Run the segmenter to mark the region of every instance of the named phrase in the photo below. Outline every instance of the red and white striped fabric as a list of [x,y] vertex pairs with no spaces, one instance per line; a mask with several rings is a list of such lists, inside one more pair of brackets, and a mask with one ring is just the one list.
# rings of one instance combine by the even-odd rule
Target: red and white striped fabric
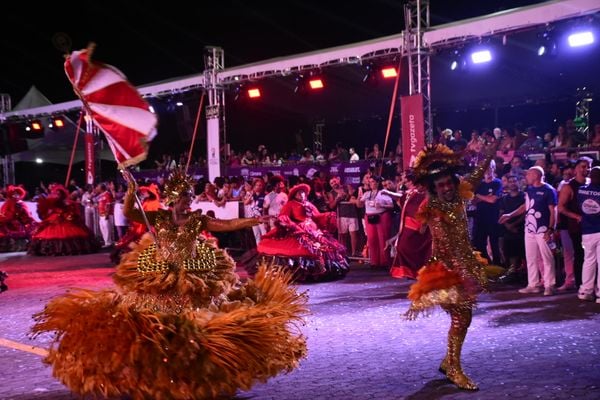
[[64,67],[68,78],[98,128],[103,131],[120,168],[136,164],[144,160],[147,156],[148,144],[156,134],[157,116],[149,110],[149,106],[121,72],[112,66],[97,62],[89,63],[88,50],[75,51],[66,59]]

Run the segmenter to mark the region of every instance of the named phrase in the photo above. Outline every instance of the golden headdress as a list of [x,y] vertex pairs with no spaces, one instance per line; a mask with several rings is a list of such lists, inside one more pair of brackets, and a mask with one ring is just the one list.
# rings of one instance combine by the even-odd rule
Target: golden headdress
[[169,204],[174,202],[184,193],[190,193],[193,195],[194,191],[195,181],[191,176],[186,175],[182,170],[176,169],[170,175],[164,186],[164,192],[167,198],[167,201]]
[[413,167],[413,172],[417,182],[422,182],[434,175],[444,172],[456,173],[464,164],[463,153],[456,153],[448,147],[442,144],[437,144],[435,145],[427,145],[416,157]]

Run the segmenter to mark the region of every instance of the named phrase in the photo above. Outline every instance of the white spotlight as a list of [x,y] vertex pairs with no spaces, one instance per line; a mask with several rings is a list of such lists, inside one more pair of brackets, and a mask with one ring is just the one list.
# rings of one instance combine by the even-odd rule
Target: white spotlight
[[477,51],[472,53],[471,55],[471,59],[474,64],[489,62],[492,60],[491,52],[488,50],[480,50],[482,51]]
[[539,47],[537,52],[538,56],[543,56],[546,52],[546,48],[545,46],[541,46]]
[[455,70],[456,70],[458,66],[458,62],[455,60],[451,62],[450,69],[454,71]]
[[578,47],[588,45],[594,43],[594,34],[590,31],[580,32],[574,33],[568,36],[568,42],[571,47]]
[[35,161],[37,164],[41,164],[43,163],[43,159],[39,158],[36,158]]

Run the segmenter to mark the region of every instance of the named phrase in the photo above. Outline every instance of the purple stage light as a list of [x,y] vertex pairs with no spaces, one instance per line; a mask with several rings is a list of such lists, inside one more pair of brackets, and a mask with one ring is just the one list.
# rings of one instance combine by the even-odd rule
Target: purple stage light
[[578,47],[588,45],[594,43],[594,34],[590,31],[580,32],[574,33],[568,36],[568,42],[570,47]]
[[471,59],[474,64],[478,64],[482,63],[489,62],[492,60],[492,56],[490,51],[488,50],[480,50],[482,51],[477,51],[472,53],[471,55]]

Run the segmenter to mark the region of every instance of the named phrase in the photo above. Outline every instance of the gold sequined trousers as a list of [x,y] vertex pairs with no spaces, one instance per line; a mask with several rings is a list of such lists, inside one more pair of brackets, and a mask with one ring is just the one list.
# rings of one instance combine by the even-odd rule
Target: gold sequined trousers
[[440,367],[440,371],[446,374],[449,380],[453,382],[458,388],[466,390],[478,390],[477,385],[467,376],[464,373],[461,366],[461,353],[463,344],[472,319],[472,308],[461,306],[448,306],[442,305],[443,309],[451,316],[451,325],[448,334],[448,338],[447,353]]

